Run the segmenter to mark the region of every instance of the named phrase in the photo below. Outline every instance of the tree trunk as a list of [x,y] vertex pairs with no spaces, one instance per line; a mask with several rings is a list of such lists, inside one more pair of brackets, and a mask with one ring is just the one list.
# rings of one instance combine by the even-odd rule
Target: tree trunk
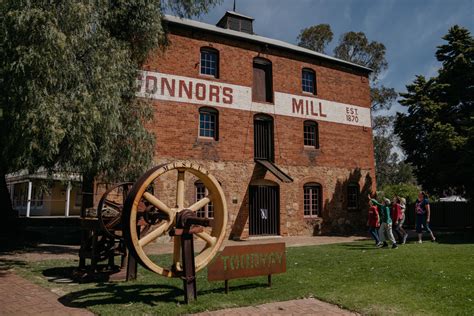
[[18,226],[16,222],[17,215],[15,211],[13,210],[12,203],[9,190],[6,181],[6,173],[2,170],[0,170],[0,212],[2,213],[0,219],[0,234],[6,235],[15,231]]
[[94,176],[89,174],[85,174],[83,175],[82,188],[82,200],[81,217],[85,217],[86,213],[86,209],[94,206]]

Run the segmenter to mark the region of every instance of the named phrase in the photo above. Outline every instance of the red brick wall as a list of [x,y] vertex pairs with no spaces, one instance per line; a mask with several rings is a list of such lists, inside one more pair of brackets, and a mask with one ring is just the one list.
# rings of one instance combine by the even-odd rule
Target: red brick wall
[[[372,132],[370,128],[319,121],[319,137],[320,149],[306,149],[303,144],[303,125],[304,119],[284,116],[274,116],[275,148],[275,162],[292,176],[296,182],[289,184],[280,184],[280,230],[283,235],[307,234],[325,229],[314,228],[321,224],[322,219],[303,219],[303,185],[308,182],[319,182],[323,187],[323,218],[331,227],[345,225],[363,225],[366,219],[365,205],[363,200],[359,212],[348,212],[345,208],[345,187],[349,181],[357,182],[364,190],[375,188],[375,177]],[[317,98],[370,108],[370,94],[367,74],[333,65],[323,60],[299,56],[289,52],[266,49],[260,45],[241,42],[195,31],[183,30],[171,26],[169,38],[170,44],[164,52],[157,51],[151,55],[144,69],[163,73],[252,87],[253,58],[259,56],[269,59],[272,63],[274,91],[297,95],[308,96],[301,91],[301,69],[307,67],[315,70],[317,79]],[[226,193],[230,216],[228,232],[244,238],[248,233],[248,214],[246,188],[252,179],[253,161],[253,118],[254,112],[219,108],[219,141],[198,138],[199,105],[155,100],[155,119],[151,127],[156,133],[156,160],[161,162],[177,159],[186,159],[200,162],[220,180]],[[199,75],[200,48],[211,46],[219,51],[219,79]],[[238,198],[238,204],[229,204],[233,196]],[[264,177],[279,182],[267,173]]]
[[[157,135],[157,156],[176,157],[177,153],[183,158],[248,161],[253,161],[253,112],[219,108],[219,142],[210,141],[198,138],[198,105],[165,101],[156,101],[156,119],[153,127]],[[374,167],[372,132],[370,128],[319,121],[320,150],[306,150],[303,145],[303,119],[283,116],[274,116],[275,136],[275,153],[276,163],[286,165],[313,165],[368,169]],[[221,40],[213,36],[207,36],[208,40],[185,37],[181,35],[169,34],[170,45],[164,53],[158,51],[152,55],[144,69],[165,73],[247,86],[252,86],[252,59],[258,55],[258,47],[238,47],[236,43],[229,40]],[[366,75],[356,74],[333,67],[321,66],[318,60],[312,64],[304,60],[296,60],[294,55],[276,56],[268,54],[259,54],[273,62],[273,86],[275,91],[298,95],[305,95],[301,90],[301,70],[305,67],[315,69],[317,79],[317,97],[327,100],[358,105],[364,107],[370,107],[370,95],[368,81]],[[219,50],[220,58],[219,78],[211,78],[199,74],[200,47],[211,46]],[[184,35],[192,36],[188,31]]]

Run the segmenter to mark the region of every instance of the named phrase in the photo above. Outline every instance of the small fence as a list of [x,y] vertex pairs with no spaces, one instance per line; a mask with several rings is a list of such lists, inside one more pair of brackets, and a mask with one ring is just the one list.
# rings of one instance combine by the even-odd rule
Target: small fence
[[[456,202],[437,202],[435,203],[430,203],[430,208],[431,212],[430,217],[430,227],[441,229],[447,229],[460,230],[474,227],[474,203]],[[406,216],[405,225],[410,226],[414,226],[416,221],[415,208],[415,204],[408,204],[406,210]]]

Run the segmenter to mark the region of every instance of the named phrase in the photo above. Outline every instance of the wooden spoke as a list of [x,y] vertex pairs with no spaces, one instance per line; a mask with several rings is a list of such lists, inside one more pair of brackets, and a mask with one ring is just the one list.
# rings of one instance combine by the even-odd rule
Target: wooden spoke
[[150,193],[149,192],[145,192],[143,195],[144,198],[149,202],[160,210],[166,213],[170,218],[171,219],[173,215],[173,211],[167,205]]
[[[176,223],[176,218],[189,205],[194,214],[181,214],[184,216],[195,217],[198,210],[212,203],[214,216],[212,226],[205,230],[197,227],[191,231],[205,244],[205,248],[195,255],[194,260],[196,271],[200,271],[209,264],[218,252],[226,234],[228,216],[225,195],[218,181],[208,171],[192,162],[184,161],[178,161],[156,166],[137,180],[127,196],[123,211],[123,218],[126,223],[122,223],[124,237],[131,254],[144,266],[158,274],[170,277],[181,277],[183,269],[181,242],[182,236],[173,236],[173,254],[169,254],[172,260],[171,267],[162,266],[152,257],[148,255],[149,250],[145,246],[160,236],[164,236],[172,229],[177,229],[176,233],[181,233],[181,223]],[[198,201],[186,204],[185,183],[186,173],[190,173],[193,177],[197,177],[206,187],[207,195]],[[166,183],[163,187],[164,191],[155,196],[153,192],[147,190],[154,181],[159,181],[160,177],[167,173],[168,175],[162,178]],[[170,181],[175,181],[176,186],[173,191],[175,200],[166,204],[163,196],[168,196],[170,184],[168,179],[170,174],[178,176]],[[157,220],[161,220],[155,225],[151,225]]]
[[212,201],[212,196],[210,195],[208,195],[190,206],[189,209],[195,212],[202,208]]
[[205,241],[208,246],[214,246],[216,243],[217,239],[206,232],[202,232],[200,233],[196,233],[197,236]]
[[184,207],[184,196],[185,192],[184,188],[185,172],[181,170],[178,170],[177,190],[176,195],[176,204],[178,209],[183,209]]
[[166,231],[169,227],[169,223],[167,222],[165,222],[154,230],[150,232],[145,236],[139,240],[139,245],[142,247],[146,246],[146,245],[160,236],[164,233],[166,232]]

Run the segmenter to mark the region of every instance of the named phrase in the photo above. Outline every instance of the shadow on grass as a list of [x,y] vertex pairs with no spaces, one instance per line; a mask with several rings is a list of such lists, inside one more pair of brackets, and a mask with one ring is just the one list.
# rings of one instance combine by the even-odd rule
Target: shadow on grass
[[[184,304],[184,292],[182,288],[176,286],[165,284],[140,284],[132,282],[128,283],[123,282],[119,283],[106,283],[99,283],[93,288],[86,289],[70,293],[59,298],[58,301],[64,305],[69,307],[84,308],[103,305],[124,305],[132,303],[139,303],[151,306],[155,306],[161,303]],[[265,283],[254,283],[252,284],[240,285],[232,287],[229,290],[233,292],[251,289],[268,287]],[[198,291],[198,297],[215,293],[219,294],[224,293],[224,287],[219,287],[211,289]]]
[[380,250],[374,245],[370,245],[354,243],[355,244],[341,244],[340,247],[342,247],[348,250],[359,250],[357,251],[364,250]]
[[449,233],[437,233],[435,230],[434,232],[437,239],[437,243],[444,244],[470,244],[474,243],[474,231],[459,232]]
[[99,283],[96,287],[75,292],[70,293],[58,299],[64,306],[83,308],[100,305],[121,305],[136,302],[152,306],[156,306],[158,302],[163,301],[177,303],[182,301],[177,298],[183,295],[183,290],[175,286],[167,285],[139,284]]
[[[98,271],[94,272],[93,273],[87,270],[79,270],[77,266],[59,267],[49,268],[42,271],[43,276],[50,282],[55,283],[78,283],[82,284],[93,283],[102,283],[111,281],[110,277],[114,274],[121,272],[118,266],[114,269],[110,269],[105,265],[98,265]],[[125,276],[125,272],[123,275]]]
[[0,278],[6,276],[9,272],[7,271],[15,267],[28,265],[25,262],[21,260],[14,260],[10,259],[0,258]]
[[77,255],[79,250],[77,246],[60,245],[52,244],[44,244],[22,243],[24,244],[11,245],[10,247],[6,248],[0,250],[0,255],[19,255],[28,253],[29,254],[35,254],[39,256],[44,255]]

